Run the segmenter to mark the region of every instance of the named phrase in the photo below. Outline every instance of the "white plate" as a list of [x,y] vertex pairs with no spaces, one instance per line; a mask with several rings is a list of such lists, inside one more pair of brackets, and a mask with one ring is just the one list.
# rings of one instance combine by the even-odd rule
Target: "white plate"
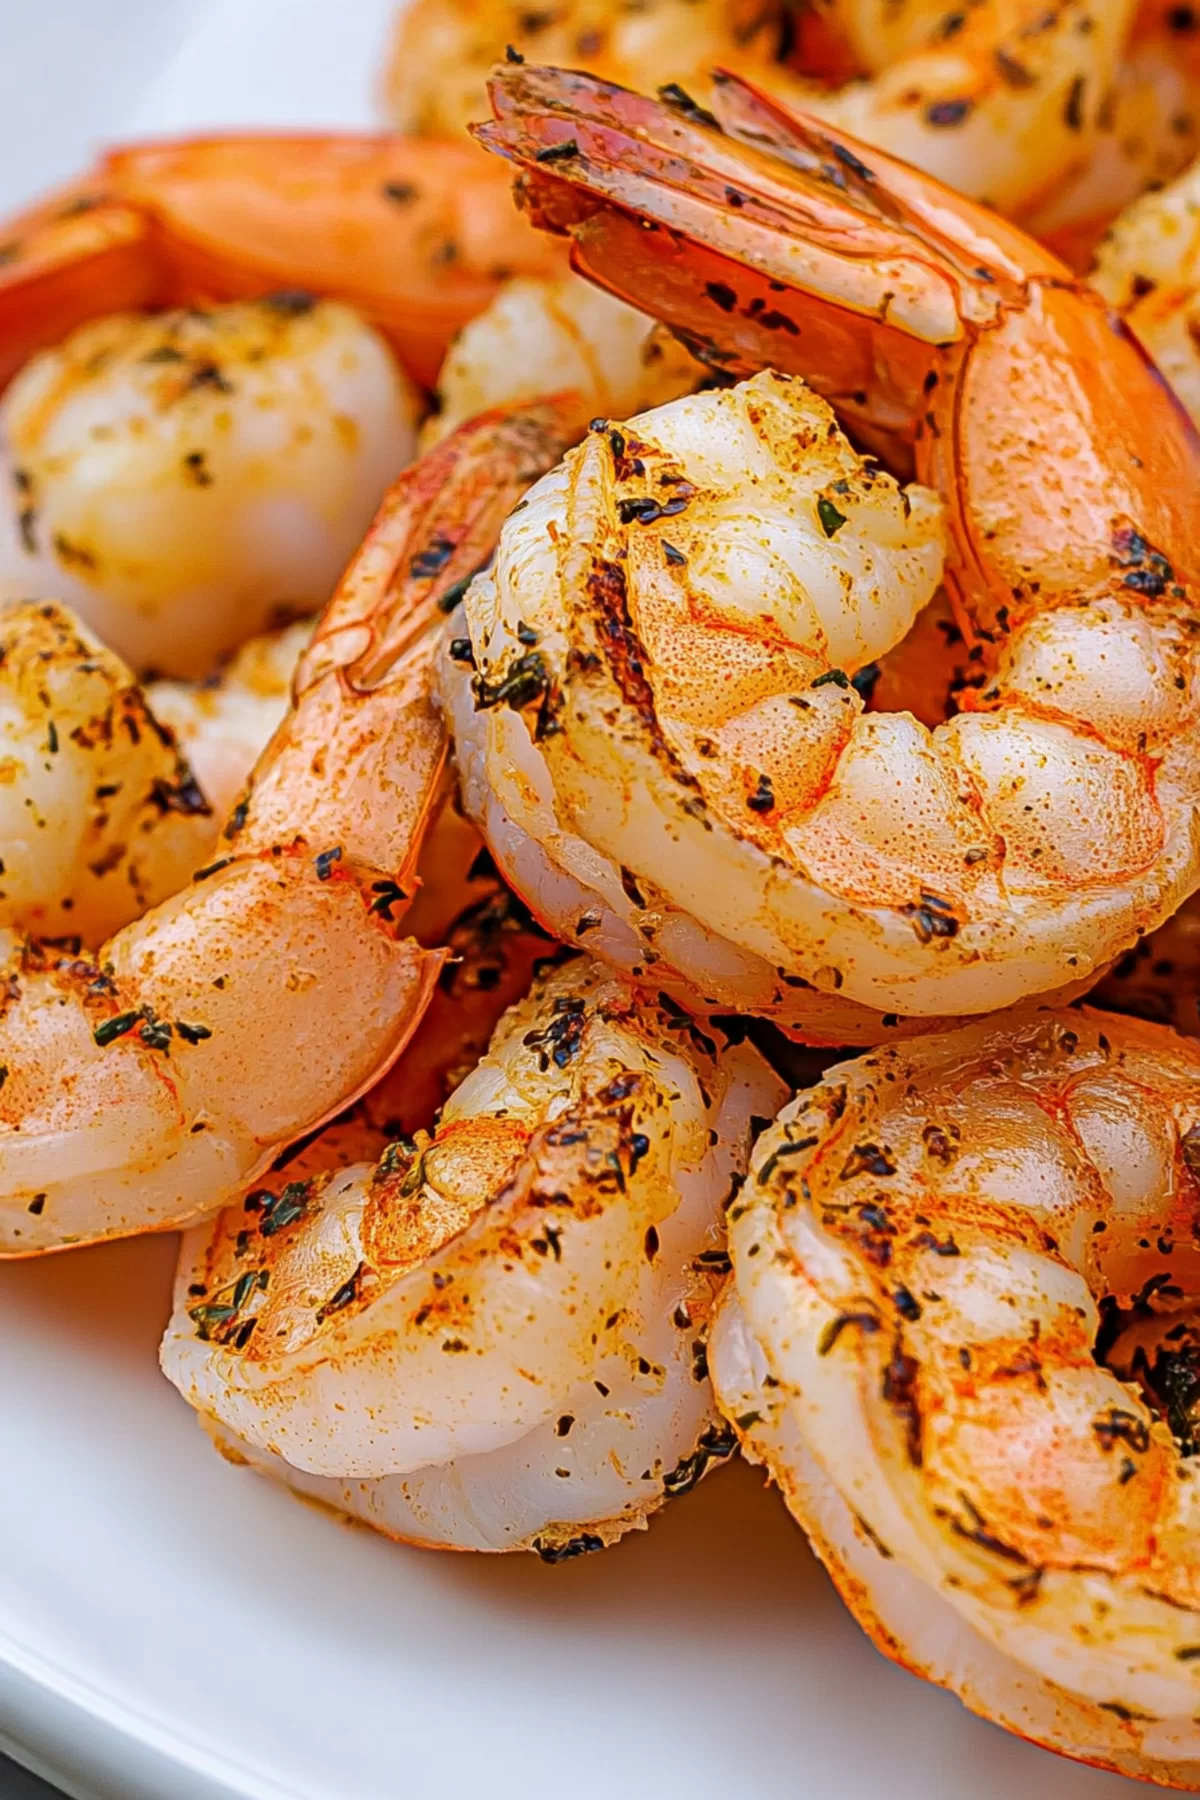
[[[777,1501],[747,1468],[725,1470],[619,1550],[551,1569],[532,1560],[436,1556],[397,1548],[337,1524],[219,1460],[156,1368],[155,1346],[166,1312],[173,1243],[158,1239],[0,1271],[0,1740],[20,1759],[87,1800],[390,1800],[434,1793],[438,1800],[775,1800],[832,1795],[841,1800],[1013,1800],[1103,1800],[1135,1785],[1070,1766],[1004,1736],[878,1658],[850,1622]],[[369,85],[387,0],[59,0],[33,7],[0,0],[0,203],[70,173],[104,136],[228,123],[355,123],[369,118]]]

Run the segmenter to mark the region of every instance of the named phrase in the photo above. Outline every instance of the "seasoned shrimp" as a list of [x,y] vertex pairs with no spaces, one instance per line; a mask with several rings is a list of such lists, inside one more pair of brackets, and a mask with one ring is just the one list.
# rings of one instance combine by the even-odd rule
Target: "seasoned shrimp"
[[172,731],[215,817],[222,820],[228,816],[258,757],[287,714],[292,680],[313,632],[312,620],[303,620],[250,639],[220,673],[196,684],[157,679],[147,685],[146,696],[155,717]]
[[177,738],[155,710],[127,667],[68,612],[51,604],[30,602],[0,609],[0,924],[46,937],[69,936],[94,945],[187,883],[210,849],[218,822]]
[[33,593],[71,605],[108,645],[136,665],[179,675],[202,675],[282,606],[309,613],[324,603],[386,488],[413,456],[419,408],[415,392],[378,334],[345,306],[279,294],[265,301],[152,315],[120,314],[83,326],[61,345],[36,357],[11,386],[0,409],[0,476],[12,497],[0,510],[0,599]]
[[663,403],[697,386],[707,372],[672,338],[637,311],[575,276],[569,275],[556,282],[520,278],[505,284],[488,308],[465,327],[450,349],[437,381],[438,408],[425,427],[423,442],[435,442],[463,420],[486,408],[528,402],[546,393],[574,391],[579,400],[580,435],[591,417],[611,413],[619,416]]
[[[507,528],[495,574],[473,585],[465,604],[476,689],[443,675],[468,780],[492,785],[492,849],[514,820],[526,866],[497,851],[521,893],[566,937],[590,913],[602,931],[588,945],[609,956],[621,917],[613,882],[632,889],[644,941],[682,967],[679,921],[693,921],[688,973],[700,996],[714,995],[712,933],[756,961],[742,1004],[803,1030],[809,986],[883,1015],[972,1014],[1088,980],[1175,909],[1200,878],[1195,769],[1200,751],[1191,566],[1200,520],[1196,439],[1155,373],[1096,296],[1016,229],[920,175],[777,108],[731,78],[716,100],[727,131],[580,75],[522,67],[499,72],[487,142],[521,164],[526,199],[543,223],[571,233],[578,267],[620,296],[644,295],[693,350],[735,375],[765,363],[810,376],[851,423],[941,492],[951,546],[944,576],[986,685],[962,688],[957,714],[931,732],[905,713],[863,713],[851,677],[884,644],[912,618],[871,518],[889,493],[898,545],[933,513],[849,460],[796,497],[813,551],[804,581],[837,583],[845,556],[871,554],[883,605],[854,590],[827,643],[792,631],[767,562],[790,554],[781,523],[763,519],[745,467],[712,483],[709,443],[663,444],[652,416],[627,434],[594,434],[585,453],[543,488]],[[760,408],[782,379],[761,376],[720,405]],[[566,903],[555,892],[562,839],[581,841]],[[520,818],[505,760],[524,769]],[[517,623],[543,634],[536,652],[522,646]],[[677,688],[700,699],[679,723]],[[714,508],[740,522],[724,543]],[[763,964],[780,986],[763,996]],[[584,884],[595,897],[572,916]]]
[[397,934],[424,826],[439,784],[446,744],[428,693],[438,598],[489,554],[505,511],[561,449],[560,421],[550,404],[508,416],[485,414],[400,478],[336,593],[298,670],[293,710],[266,750],[225,828],[221,854],[178,894],[109,941],[92,962],[9,937],[0,1018],[0,1253],[17,1254],[177,1223],[218,1207],[269,1163],[272,1153],[354,1099],[392,1062],[421,1015],[443,959]]
[[[709,1351],[719,1397],[753,1458],[766,1462],[856,1615],[885,1654],[957,1692],[968,1705],[1040,1744],[1144,1778],[1190,1787],[1200,1778],[1200,1586],[1191,1428],[1170,1389],[1173,1324],[1200,1292],[1200,1047],[1163,1029],[1092,1011],[1010,1016],[843,1062],[790,1104],[756,1146],[747,1182],[729,1216],[733,1277]],[[1136,1368],[1150,1377],[1143,1392],[1130,1382]]]
[[752,1115],[770,1110],[781,1085],[755,1050],[700,1031],[683,1013],[640,996],[596,964],[578,958],[541,981],[502,1021],[485,1056],[445,1103],[435,1130],[392,1143],[377,1163],[278,1180],[186,1238],[162,1361],[169,1376],[224,1440],[262,1468],[395,1536],[459,1549],[535,1549],[551,1561],[610,1542],[689,1484],[732,1443],[716,1415],[702,1359],[715,1282],[723,1266],[722,1203],[745,1169]]
[[509,54],[585,68],[610,79],[684,82],[699,96],[708,94],[711,71],[717,67],[769,68],[789,35],[786,6],[774,0],[641,0],[637,6],[614,6],[611,0],[556,0],[551,7],[535,9],[507,0],[416,0],[399,11],[384,77],[383,98],[388,117],[400,131],[453,138],[487,114],[487,78],[493,65]]
[[348,302],[385,336],[414,379],[431,385],[450,339],[489,299],[508,275],[561,273],[559,257],[514,214],[504,179],[466,143],[429,144],[389,134],[263,134],[140,144],[110,151],[88,175],[0,227],[0,385],[37,350],[56,344],[77,326],[116,311],[262,297],[269,293],[302,291]]
[[1200,160],[1168,188],[1145,195],[1117,220],[1100,248],[1091,279],[1102,294],[1116,308],[1152,356],[1193,419],[1200,422],[1200,351],[1196,337],[1200,324]]
[[893,6],[884,1],[835,0],[826,10],[869,77],[850,82],[831,94],[769,74],[761,84],[786,104],[801,106],[830,126],[901,159],[1009,215],[1018,216],[1047,201],[1084,170],[1108,122],[1111,94],[1134,10],[1134,0],[1055,0],[985,0],[961,11],[948,11],[942,3]]

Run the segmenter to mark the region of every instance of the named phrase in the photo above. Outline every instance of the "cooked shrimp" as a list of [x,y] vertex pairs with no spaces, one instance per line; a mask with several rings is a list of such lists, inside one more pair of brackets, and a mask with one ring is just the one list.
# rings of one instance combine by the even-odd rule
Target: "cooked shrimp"
[[704,1340],[722,1253],[722,1204],[744,1170],[753,1115],[770,1109],[781,1085],[754,1049],[702,1033],[685,1015],[636,994],[599,965],[577,958],[545,979],[503,1019],[487,1053],[446,1102],[435,1130],[392,1143],[378,1163],[277,1181],[186,1238],[162,1363],[185,1397],[258,1466],[395,1536],[459,1549],[534,1549],[553,1560],[610,1542],[693,1481],[732,1441],[717,1419],[703,1365]]
[[802,106],[829,125],[949,183],[960,192],[1017,216],[1046,201],[1085,169],[1107,121],[1106,111],[1134,10],[1134,0],[1059,0],[1048,8],[1041,0],[988,0],[956,12],[940,3],[903,6],[835,0],[827,10],[869,75],[831,93],[769,75],[761,84],[786,104]]
[[223,851],[193,883],[109,941],[92,962],[10,940],[0,1014],[0,1252],[18,1254],[179,1222],[218,1208],[268,1164],[275,1149],[313,1128],[376,1080],[402,1048],[427,1001],[442,959],[397,936],[424,825],[440,780],[446,744],[428,694],[438,597],[490,552],[503,514],[561,447],[558,418],[551,405],[474,421],[399,479],[330,605],[297,674],[295,707],[262,756],[225,829]]
[[1100,247],[1091,281],[1118,311],[1152,356],[1193,419],[1200,423],[1200,351],[1196,336],[1200,325],[1200,160],[1167,189],[1146,194],[1119,218]]
[[571,274],[556,282],[519,278],[505,284],[488,308],[465,327],[450,349],[437,381],[438,410],[425,427],[424,442],[437,442],[446,432],[485,408],[523,403],[548,393],[573,391],[577,396],[581,435],[589,419],[600,414],[623,415],[657,405],[697,387],[706,372],[671,336],[654,327],[646,316]]
[[[804,582],[837,582],[843,556],[871,556],[874,570],[822,642],[793,633],[767,562],[790,554],[781,521],[760,519],[748,463],[712,482],[709,442],[662,444],[653,418],[636,422],[636,445],[601,434],[508,525],[495,574],[472,587],[466,606],[479,707],[446,677],[468,781],[492,783],[492,849],[518,805],[504,760],[524,770],[519,828],[533,845],[525,870],[497,851],[524,896],[568,938],[573,916],[553,891],[561,839],[582,841],[569,902],[590,882],[604,933],[588,946],[613,955],[621,877],[654,952],[668,923],[674,967],[684,921],[693,987],[726,1003],[711,978],[713,933],[756,962],[742,1003],[803,1030],[807,995],[789,979],[886,1015],[972,1014],[1091,978],[1178,906],[1200,879],[1195,769],[1200,751],[1191,567],[1200,521],[1196,440],[1151,367],[1094,294],[1018,230],[916,173],[778,109],[732,78],[719,91],[722,134],[685,112],[573,74],[520,67],[496,76],[497,122],[480,136],[522,166],[527,197],[542,222],[571,233],[579,268],[621,296],[644,296],[693,349],[734,375],[766,363],[811,376],[851,422],[941,491],[951,543],[945,578],[987,685],[962,689],[959,713],[931,732],[906,714],[863,714],[850,677],[913,617],[874,523],[858,535],[889,492],[898,546],[934,514],[849,461],[803,495],[813,555]],[[783,383],[762,376],[720,405],[761,408]],[[515,627],[542,633],[540,682]],[[720,508],[731,521],[728,548],[711,526]],[[782,979],[763,1005],[762,966]],[[738,138],[777,143],[777,157]]]
[[32,361],[11,386],[0,411],[0,475],[12,497],[0,510],[0,598],[33,593],[72,605],[111,647],[139,667],[199,676],[283,606],[310,612],[325,602],[388,484],[413,456],[419,410],[415,394],[383,340],[347,307],[283,294],[266,301],[152,315],[121,314],[91,323]]
[[215,816],[226,819],[263,749],[287,714],[292,678],[312,634],[312,620],[303,620],[250,639],[220,673],[196,684],[157,679],[147,685],[146,696],[156,719],[170,728]]
[[1081,272],[1090,268],[1099,242],[1116,217],[1144,193],[1174,180],[1200,152],[1200,19],[1190,7],[1167,0],[1142,0],[1130,39],[1121,58],[1111,92],[1102,102],[1089,158],[1081,171],[1021,218],[1024,226]]
[[51,604],[32,602],[0,609],[0,925],[46,936],[69,936],[94,945],[190,881],[194,869],[206,860],[218,823],[177,738],[153,709],[128,668],[69,613]]
[[708,94],[711,71],[717,67],[769,68],[788,35],[785,6],[773,0],[643,0],[636,6],[614,6],[611,0],[556,0],[552,6],[537,9],[509,0],[416,0],[399,11],[384,77],[383,98],[388,117],[400,131],[452,138],[488,114],[486,81],[493,65],[508,55],[568,64],[618,81],[683,82],[701,98]]
[[729,1216],[733,1279],[710,1349],[717,1392],[754,1458],[766,1461],[853,1610],[885,1654],[957,1692],[968,1705],[1040,1744],[1142,1777],[1191,1787],[1200,1766],[1200,1582],[1196,1562],[1196,1483],[1169,1394],[1153,1403],[1126,1379],[1138,1345],[1120,1341],[1120,1319],[1177,1313],[1200,1293],[1200,1047],[1163,1029],[1092,1011],[1006,1017],[843,1062],[790,1104],[756,1146],[747,1182]]
[[89,175],[0,227],[0,384],[38,350],[57,343],[77,326],[114,311],[262,297],[273,292],[307,292],[348,302],[385,336],[415,379],[429,385],[455,332],[486,305],[502,279],[516,273],[544,275],[560,270],[559,258],[516,218],[504,178],[467,144],[428,144],[388,134],[308,134],[211,137],[131,146],[109,152]]

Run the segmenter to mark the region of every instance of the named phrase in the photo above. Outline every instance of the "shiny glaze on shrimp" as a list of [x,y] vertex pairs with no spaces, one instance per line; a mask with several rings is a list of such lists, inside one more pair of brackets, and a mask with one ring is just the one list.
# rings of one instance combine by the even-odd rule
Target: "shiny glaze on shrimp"
[[600,1546],[633,1527],[727,1452],[730,1439],[716,1417],[702,1359],[716,1276],[723,1265],[721,1204],[744,1169],[753,1114],[773,1105],[781,1086],[754,1049],[698,1030],[685,1014],[633,992],[601,966],[578,958],[546,977],[502,1021],[485,1056],[447,1101],[434,1130],[393,1142],[376,1165],[320,1171],[260,1190],[185,1241],[163,1366],[189,1400],[258,1466],[394,1535],[458,1549],[535,1549],[551,1560]]
[[[998,1018],[956,1033],[885,1048],[827,1071],[819,1086],[798,1096],[757,1144],[746,1184],[729,1216],[733,1279],[713,1336],[711,1361],[720,1397],[754,1457],[766,1461],[853,1610],[885,1654],[959,1693],[969,1706],[1048,1747],[1150,1779],[1191,1787],[1200,1764],[1196,1659],[1200,1628],[1196,1479],[1162,1357],[1150,1362],[1148,1325],[1169,1354],[1173,1322],[1200,1293],[1200,1047],[1163,1029],[1088,1010]],[[1152,1381],[1135,1385],[1136,1345],[1120,1328],[1124,1308]]]
[[502,279],[516,273],[543,275],[559,270],[559,259],[516,219],[503,180],[465,143],[423,143],[391,133],[232,133],[112,149],[82,178],[0,226],[0,384],[8,380],[33,352],[58,342],[79,325],[115,311],[256,298],[279,291],[314,294],[350,303],[384,335],[415,379],[430,385],[454,332],[486,305]]
[[0,1030],[0,1251],[14,1255],[179,1222],[219,1207],[289,1142],[347,1104],[384,1071],[405,1043],[428,1000],[442,958],[398,937],[425,823],[440,780],[446,744],[428,692],[439,596],[489,554],[506,510],[561,448],[558,417],[550,404],[507,416],[483,415],[399,479],[328,608],[297,673],[294,709],[267,747],[225,828],[222,852],[187,888],[106,943],[93,962],[8,935]]
[[[807,374],[869,440],[938,488],[951,536],[946,576],[966,638],[982,648],[986,685],[962,693],[959,714],[930,735],[896,714],[862,721],[838,765],[825,815],[840,847],[841,870],[807,874],[805,826],[799,825],[794,882],[762,867],[759,888],[777,909],[768,956],[781,967],[885,1013],[979,1012],[1095,973],[1174,909],[1200,878],[1195,775],[1198,730],[1190,564],[1200,522],[1200,466],[1193,432],[1142,355],[1093,294],[1027,237],[925,177],[773,105],[731,77],[715,102],[726,130],[582,76],[523,68],[501,72],[494,83],[498,121],[479,135],[521,165],[525,196],[542,223],[571,234],[576,265],[618,295],[653,295],[655,310],[700,355],[734,373],[766,363]],[[670,824],[677,841],[701,840],[680,788]],[[722,886],[719,898],[759,924],[749,891]],[[640,526],[639,545],[670,541],[674,519]],[[763,814],[785,830],[793,821],[783,806]],[[786,907],[820,908],[784,926]]]
[[326,601],[389,483],[414,455],[418,396],[379,335],[345,306],[292,294],[258,302],[149,315],[121,314],[91,322],[25,366],[0,405],[0,476],[10,495],[0,514],[0,598],[33,593],[71,605],[110,646],[138,667],[176,675],[208,675],[217,660],[281,611],[312,612]]

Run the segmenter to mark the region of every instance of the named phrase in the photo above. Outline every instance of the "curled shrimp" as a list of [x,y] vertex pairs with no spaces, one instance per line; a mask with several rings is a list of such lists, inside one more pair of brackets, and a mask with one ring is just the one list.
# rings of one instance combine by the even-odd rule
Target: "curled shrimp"
[[[959,712],[932,732],[903,714],[861,714],[850,680],[863,651],[846,646],[838,726],[816,731],[811,759],[792,722],[772,742],[747,706],[745,768],[754,778],[738,813],[717,796],[691,746],[658,752],[665,674],[640,635],[649,584],[698,622],[690,665],[716,684],[723,673],[704,570],[674,559],[693,498],[669,518],[644,484],[662,469],[595,444],[596,481],[554,523],[581,570],[569,599],[533,563],[497,570],[498,610],[483,583],[467,597],[490,632],[493,611],[509,631],[510,592],[554,597],[560,735],[537,746],[540,788],[582,818],[578,794],[635,741],[655,768],[630,833],[627,790],[604,811],[597,796],[583,835],[606,870],[619,855],[654,913],[668,903],[792,977],[886,1015],[972,1014],[1091,978],[1178,906],[1200,877],[1195,776],[1198,731],[1191,560],[1200,518],[1196,444],[1188,422],[1133,342],[1093,293],[1017,230],[921,175],[775,106],[731,77],[716,100],[725,129],[580,75],[518,67],[495,77],[496,122],[479,135],[521,166],[525,198],[543,224],[570,233],[577,267],[623,298],[645,297],[694,352],[735,375],[764,364],[808,376],[868,439],[941,493],[950,543],[944,578],[987,683],[959,694]],[[602,562],[619,568],[632,637],[579,636],[582,591],[595,613]],[[614,729],[567,760],[576,711],[631,668],[636,658],[639,690],[610,698]],[[499,713],[458,712],[455,725],[482,745]],[[823,497],[834,567],[844,511],[831,488]],[[765,657],[780,629],[764,618],[748,640]],[[500,671],[480,629],[490,694]]]
[[1118,311],[1152,356],[1193,419],[1200,422],[1200,352],[1196,337],[1200,324],[1200,161],[1169,186],[1141,198],[1115,222],[1099,249],[1091,278],[1095,286]]
[[399,10],[383,79],[383,98],[387,116],[400,131],[452,139],[487,113],[486,83],[491,68],[507,54],[588,69],[608,79],[686,82],[689,90],[704,98],[714,66],[745,66],[764,71],[772,64],[791,32],[785,7],[772,0],[646,0],[635,7],[614,7],[609,0],[559,0],[553,8],[533,9],[515,0],[417,0]]
[[48,603],[30,602],[0,609],[0,927],[95,944],[189,882],[194,869],[206,860],[219,824],[181,745],[126,666],[67,611]]
[[349,303],[384,335],[415,380],[431,385],[447,345],[459,327],[484,307],[505,276],[554,273],[558,259],[515,219],[505,184],[467,144],[417,142],[392,134],[261,134],[141,144],[112,150],[85,177],[0,227],[0,385],[37,350],[57,343],[77,326],[112,312],[260,297],[275,291],[313,293]]
[[831,1069],[760,1138],[729,1226],[733,1277],[712,1336],[711,1361],[719,1396],[754,1458],[765,1461],[855,1613],[883,1653],[957,1692],[970,1707],[1050,1748],[1145,1778],[1192,1787],[1200,1760],[1197,1653],[1200,1634],[1191,1426],[1170,1388],[1172,1343],[1200,1286],[1200,1047],[1164,1029],[1086,1010],[1004,1018],[874,1052]]
[[549,404],[508,416],[484,415],[400,478],[330,604],[297,673],[294,708],[263,754],[225,827],[220,854],[185,888],[85,959],[7,934],[0,1032],[0,1252],[12,1255],[172,1224],[217,1208],[269,1162],[274,1151],[354,1099],[396,1058],[426,1004],[442,959],[397,934],[445,756],[444,735],[428,693],[438,597],[489,554],[505,511],[561,447],[558,416]]
[[679,343],[634,309],[570,273],[558,281],[519,278],[505,284],[486,310],[465,326],[449,350],[438,377],[436,411],[424,427],[423,442],[435,442],[461,422],[486,408],[527,403],[546,393],[574,392],[577,397],[580,436],[590,418],[603,414],[623,415],[657,405],[697,387],[705,372]]
[[162,1359],[168,1376],[216,1427],[218,1440],[298,1488],[397,1536],[444,1547],[536,1550],[550,1561],[600,1546],[633,1527],[727,1452],[732,1438],[717,1418],[703,1364],[704,1336],[723,1257],[721,1204],[744,1170],[753,1115],[770,1106],[781,1085],[754,1049],[699,1030],[686,1015],[636,994],[600,965],[578,958],[541,979],[501,1022],[485,1056],[445,1103],[435,1130],[393,1142],[374,1165],[321,1170],[258,1191],[186,1240]]
[[138,666],[191,677],[209,673],[216,660],[281,611],[310,612],[323,605],[391,480],[414,455],[419,399],[382,338],[346,306],[287,293],[263,301],[155,314],[122,313],[94,321],[32,360],[11,385],[0,408],[0,474],[10,497],[0,511],[0,598],[35,593],[73,606],[110,646]]

